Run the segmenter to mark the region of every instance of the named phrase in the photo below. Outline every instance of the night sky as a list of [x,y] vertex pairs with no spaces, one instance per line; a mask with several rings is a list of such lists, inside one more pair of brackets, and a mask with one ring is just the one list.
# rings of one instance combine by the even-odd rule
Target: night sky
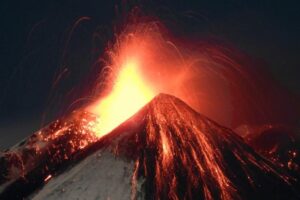
[[[266,71],[282,86],[292,94],[300,95],[300,57],[300,5],[299,1],[254,0],[248,1],[238,0],[218,1],[214,0],[193,2],[195,1],[113,1],[90,0],[22,1],[14,1],[6,0],[1,2],[0,11],[1,28],[0,35],[0,139],[0,150],[8,147],[40,128],[42,124],[53,119],[69,109],[65,105],[77,98],[76,94],[83,95],[84,86],[74,92],[73,88],[78,86],[82,80],[88,79],[94,60],[102,53],[107,41],[113,37],[114,29],[123,21],[122,17],[136,5],[147,15],[156,17],[175,24],[174,30],[178,36],[186,35],[188,37],[212,37],[230,44],[244,53],[261,62]],[[65,67],[69,70],[62,76],[63,82],[53,88],[54,79],[59,71]],[[93,35],[96,31],[102,33],[97,40],[93,40]],[[73,29],[74,25],[80,18],[80,25]]]

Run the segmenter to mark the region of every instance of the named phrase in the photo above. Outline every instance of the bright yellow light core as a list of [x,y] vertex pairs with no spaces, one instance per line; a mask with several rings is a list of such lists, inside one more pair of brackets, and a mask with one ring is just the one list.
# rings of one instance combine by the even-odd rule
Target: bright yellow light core
[[100,119],[99,127],[97,131],[97,136],[101,137],[105,135],[111,131],[116,127],[129,118],[152,99],[155,95],[153,90],[145,82],[142,78],[142,74],[140,73],[138,63],[134,60],[128,60],[125,64],[121,69],[116,80],[111,93],[107,96],[94,104],[89,110],[94,113],[98,115]]

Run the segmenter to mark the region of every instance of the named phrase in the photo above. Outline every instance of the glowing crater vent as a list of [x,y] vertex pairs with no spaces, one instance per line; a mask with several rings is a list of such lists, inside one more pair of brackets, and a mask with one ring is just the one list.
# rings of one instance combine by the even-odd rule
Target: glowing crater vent
[[137,112],[141,108],[151,100],[155,95],[154,91],[149,84],[147,85],[145,80],[144,80],[137,61],[135,60],[127,60],[120,70],[111,92],[105,97],[101,99],[89,108],[89,111],[94,113],[98,115],[100,119],[99,126],[97,130],[97,136],[101,137],[108,133],[120,124]]

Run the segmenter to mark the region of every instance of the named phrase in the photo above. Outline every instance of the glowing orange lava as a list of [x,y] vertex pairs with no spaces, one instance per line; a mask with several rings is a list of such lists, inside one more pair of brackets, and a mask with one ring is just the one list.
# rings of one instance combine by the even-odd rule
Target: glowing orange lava
[[151,100],[155,95],[154,89],[147,85],[145,81],[139,68],[140,67],[137,60],[131,59],[127,59],[124,63],[120,70],[112,90],[110,94],[105,97],[106,98],[101,99],[89,108],[90,111],[98,115],[100,119],[99,127],[96,134],[99,138],[108,133],[120,124],[137,112],[141,108]]

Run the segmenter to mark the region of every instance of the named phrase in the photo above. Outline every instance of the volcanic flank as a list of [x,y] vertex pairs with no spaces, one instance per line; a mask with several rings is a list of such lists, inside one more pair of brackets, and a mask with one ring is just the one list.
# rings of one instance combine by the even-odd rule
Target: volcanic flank
[[[111,132],[96,142],[89,143],[82,149],[78,149],[65,161],[66,165],[57,165],[52,169],[53,177],[43,184],[33,178],[33,172],[40,167],[32,168],[23,177],[27,178],[27,183],[14,180],[8,187],[8,183],[0,185],[0,199],[11,198],[22,198],[26,196],[33,199],[209,199],[299,199],[293,186],[295,180],[291,178],[270,162],[257,154],[238,136],[229,129],[223,127],[195,111],[179,99],[169,95],[160,94],[133,116]],[[30,194],[26,193],[19,194],[15,191],[20,191],[20,187],[25,188],[37,182],[42,185],[35,184],[38,188]],[[42,173],[41,178],[46,174]],[[63,159],[58,163],[63,163]]]

